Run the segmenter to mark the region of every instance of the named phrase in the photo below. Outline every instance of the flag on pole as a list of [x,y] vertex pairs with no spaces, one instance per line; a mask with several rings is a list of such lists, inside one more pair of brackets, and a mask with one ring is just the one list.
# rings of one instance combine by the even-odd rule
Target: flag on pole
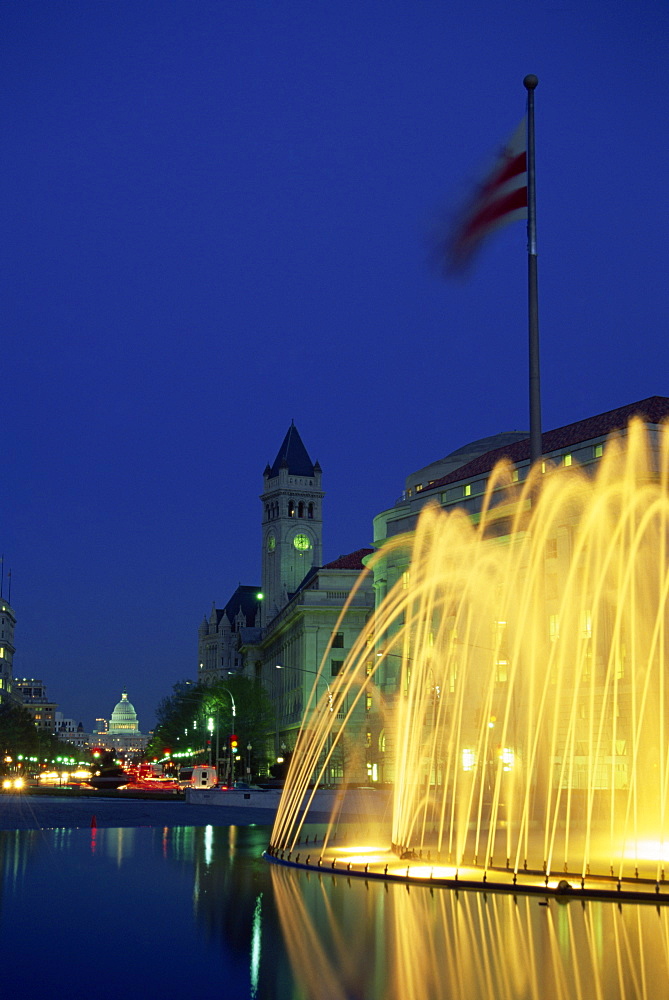
[[477,189],[459,216],[451,233],[443,240],[441,248],[443,270],[447,273],[461,272],[468,267],[487,236],[495,230],[511,222],[528,218],[527,144],[526,121],[525,117],[503,148],[487,178]]

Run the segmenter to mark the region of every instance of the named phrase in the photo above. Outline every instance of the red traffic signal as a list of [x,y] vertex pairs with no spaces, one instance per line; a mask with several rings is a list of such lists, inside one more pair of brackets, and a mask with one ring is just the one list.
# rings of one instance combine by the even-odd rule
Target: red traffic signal
[[235,735],[229,735],[229,747],[232,752],[236,752],[238,747],[238,737]]

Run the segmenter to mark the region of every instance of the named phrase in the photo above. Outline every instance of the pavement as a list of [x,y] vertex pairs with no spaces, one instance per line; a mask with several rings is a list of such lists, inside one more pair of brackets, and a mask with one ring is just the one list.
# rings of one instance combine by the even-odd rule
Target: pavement
[[0,793],[0,830],[35,830],[61,828],[82,828],[94,826],[101,828],[136,827],[147,826],[152,827],[256,825],[271,826],[274,817],[267,809],[239,808],[215,805],[195,805],[182,800],[156,800],[134,798],[126,800],[116,797],[80,797],[69,799],[57,796]]

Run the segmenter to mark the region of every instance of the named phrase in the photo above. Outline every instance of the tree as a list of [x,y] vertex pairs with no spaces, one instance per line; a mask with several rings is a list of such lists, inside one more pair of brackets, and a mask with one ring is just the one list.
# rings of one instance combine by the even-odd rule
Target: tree
[[0,748],[3,758],[8,755],[15,757],[20,754],[27,756],[37,756],[40,749],[39,735],[30,713],[22,706],[16,703],[6,702],[0,706]]
[[[253,746],[253,758],[257,766],[266,766],[266,746],[268,734],[273,731],[275,723],[274,708],[264,689],[259,683],[242,676],[234,675],[210,685],[188,681],[182,681],[174,685],[172,694],[161,701],[156,712],[157,724],[147,750],[148,755],[161,756],[167,747],[172,751],[189,749],[206,753],[216,751],[216,736],[221,757],[231,734],[238,736],[240,754],[244,755],[249,744]],[[215,743],[212,748],[207,747],[210,739]]]

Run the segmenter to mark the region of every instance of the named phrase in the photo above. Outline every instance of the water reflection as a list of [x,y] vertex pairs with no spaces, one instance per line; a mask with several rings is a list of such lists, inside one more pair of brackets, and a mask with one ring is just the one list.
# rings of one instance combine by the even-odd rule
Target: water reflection
[[[287,869],[261,859],[269,829],[209,826],[200,828],[72,829],[0,833],[0,963],[6,995],[44,996],[56,981],[95,982],[96,1000],[116,999],[128,992],[167,999],[198,994],[242,1000],[440,1000],[462,995],[475,1000],[591,1000],[645,1000],[658,995],[657,984],[669,980],[669,908],[573,901],[543,905],[541,900],[379,883]],[[26,993],[26,969],[30,969],[30,990]]]
[[438,1000],[460,996],[496,1000],[500,997],[528,1000],[563,1000],[570,998],[648,998],[657,996],[657,981],[666,982],[669,975],[669,914],[665,907],[616,905],[593,902],[545,902],[532,898],[413,887],[322,876],[273,866],[272,877],[283,936],[294,974],[308,997],[326,996],[332,1000],[379,997],[389,1000]]

